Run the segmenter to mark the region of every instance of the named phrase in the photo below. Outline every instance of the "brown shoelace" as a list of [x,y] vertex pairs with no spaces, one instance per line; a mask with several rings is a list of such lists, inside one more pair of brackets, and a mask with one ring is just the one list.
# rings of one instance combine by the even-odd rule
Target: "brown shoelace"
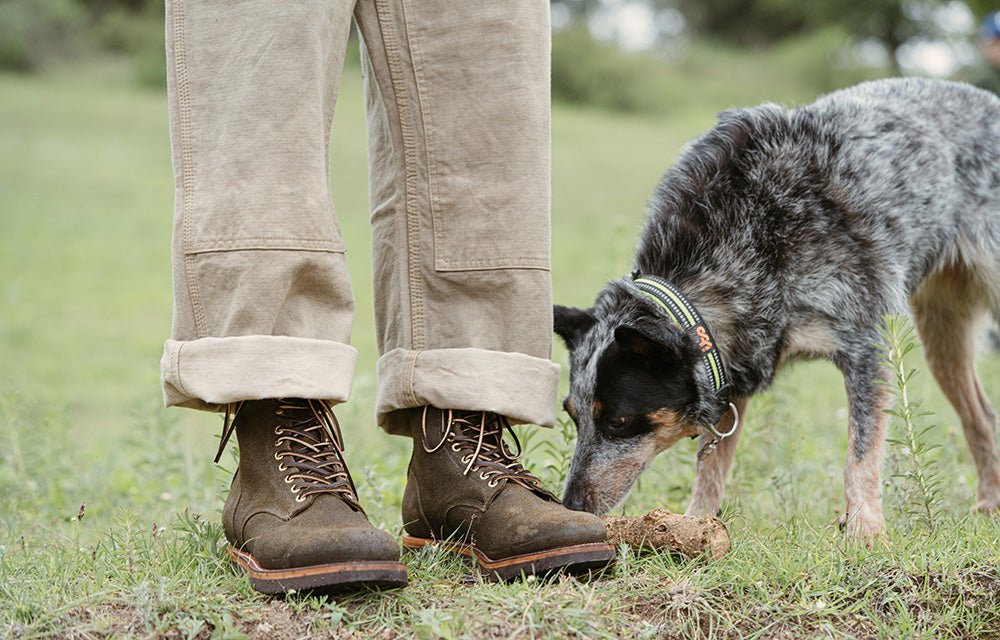
[[[525,469],[517,459],[522,452],[520,443],[507,418],[491,412],[458,412],[451,410],[441,411],[441,440],[433,447],[428,446],[427,420],[430,407],[424,407],[422,422],[422,446],[427,454],[433,454],[449,442],[453,451],[466,454],[460,459],[466,465],[463,475],[478,471],[480,479],[487,481],[491,487],[496,487],[502,479],[507,479],[543,496],[558,502],[558,498],[542,486],[541,482]],[[503,435],[505,431],[510,432],[518,451],[513,454],[504,441]]]
[[[303,502],[309,494],[330,493],[337,495],[357,511],[363,511],[358,501],[356,488],[350,475],[343,457],[344,447],[340,426],[328,402],[321,400],[289,399],[279,399],[275,413],[279,419],[274,431],[276,436],[274,457],[278,464],[278,469],[286,474],[284,478],[298,502]],[[215,460],[218,461],[233,431],[244,402],[227,405],[221,442]]]

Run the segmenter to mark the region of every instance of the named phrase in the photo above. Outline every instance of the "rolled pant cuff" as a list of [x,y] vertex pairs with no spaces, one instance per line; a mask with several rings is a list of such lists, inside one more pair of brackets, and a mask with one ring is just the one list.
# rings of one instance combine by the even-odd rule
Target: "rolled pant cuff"
[[220,338],[203,338],[192,341],[166,340],[161,361],[161,374],[165,405],[215,410],[228,403],[244,400],[284,397],[319,399],[342,402],[349,398],[357,353],[356,349],[346,344],[331,341],[281,336],[252,335]]
[[427,405],[443,408],[494,412],[505,416],[514,422],[553,426],[555,421],[560,366],[550,361],[519,353],[503,352],[472,348],[457,348],[420,351],[397,349],[382,355],[377,366],[379,383],[376,410],[379,424],[388,432],[401,435],[410,435],[403,414],[392,412]]

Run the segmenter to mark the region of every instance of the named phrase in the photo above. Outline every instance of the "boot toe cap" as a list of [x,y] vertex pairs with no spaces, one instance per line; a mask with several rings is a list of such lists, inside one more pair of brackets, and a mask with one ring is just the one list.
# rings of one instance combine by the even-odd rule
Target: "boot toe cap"
[[265,512],[256,514],[248,519],[244,528],[244,548],[264,567],[269,569],[288,568],[347,562],[384,561],[399,561],[400,547],[397,539],[387,532],[371,525],[362,513],[347,510],[342,503],[333,505],[333,509],[324,508],[323,500],[318,500],[305,511],[287,520]]
[[579,545],[606,542],[606,527],[600,518],[590,513],[570,510],[558,503],[545,501],[533,495],[525,496],[507,489],[490,507],[474,533],[475,544],[485,553],[493,558],[513,556]]

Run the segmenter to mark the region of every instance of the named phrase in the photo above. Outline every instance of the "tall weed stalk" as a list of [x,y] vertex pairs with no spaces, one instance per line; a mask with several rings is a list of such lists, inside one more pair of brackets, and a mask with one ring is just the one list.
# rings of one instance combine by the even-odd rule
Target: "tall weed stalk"
[[932,413],[921,409],[922,400],[911,400],[911,383],[918,370],[906,366],[905,358],[918,347],[912,326],[905,316],[889,315],[884,318],[883,325],[880,331],[883,342],[880,346],[882,362],[889,379],[882,383],[894,399],[893,407],[885,411],[897,419],[893,421],[892,435],[887,439],[891,446],[898,448],[906,462],[906,470],[893,473],[892,477],[901,479],[905,484],[903,508],[913,523],[921,523],[930,531],[934,530],[941,513],[941,483],[934,460],[929,454],[942,445],[930,442],[929,436],[936,425],[932,424],[922,425]]

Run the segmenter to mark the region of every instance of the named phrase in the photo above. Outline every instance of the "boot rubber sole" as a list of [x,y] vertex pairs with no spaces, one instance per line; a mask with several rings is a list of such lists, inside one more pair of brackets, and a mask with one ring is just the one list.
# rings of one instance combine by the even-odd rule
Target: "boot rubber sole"
[[271,595],[285,594],[290,591],[326,594],[365,589],[387,589],[403,587],[408,583],[406,566],[402,562],[384,561],[362,561],[335,563],[284,569],[266,569],[249,553],[230,545],[226,548],[232,562],[248,575],[252,587],[259,592]]
[[445,551],[460,554],[475,561],[484,577],[493,581],[506,581],[516,579],[524,575],[541,575],[560,570],[572,573],[579,573],[603,569],[612,563],[615,557],[615,550],[612,545],[604,543],[589,543],[557,548],[495,560],[490,558],[472,544],[453,541],[446,541],[408,536],[403,536],[402,543],[403,547],[410,550],[418,550],[428,546],[435,546]]

